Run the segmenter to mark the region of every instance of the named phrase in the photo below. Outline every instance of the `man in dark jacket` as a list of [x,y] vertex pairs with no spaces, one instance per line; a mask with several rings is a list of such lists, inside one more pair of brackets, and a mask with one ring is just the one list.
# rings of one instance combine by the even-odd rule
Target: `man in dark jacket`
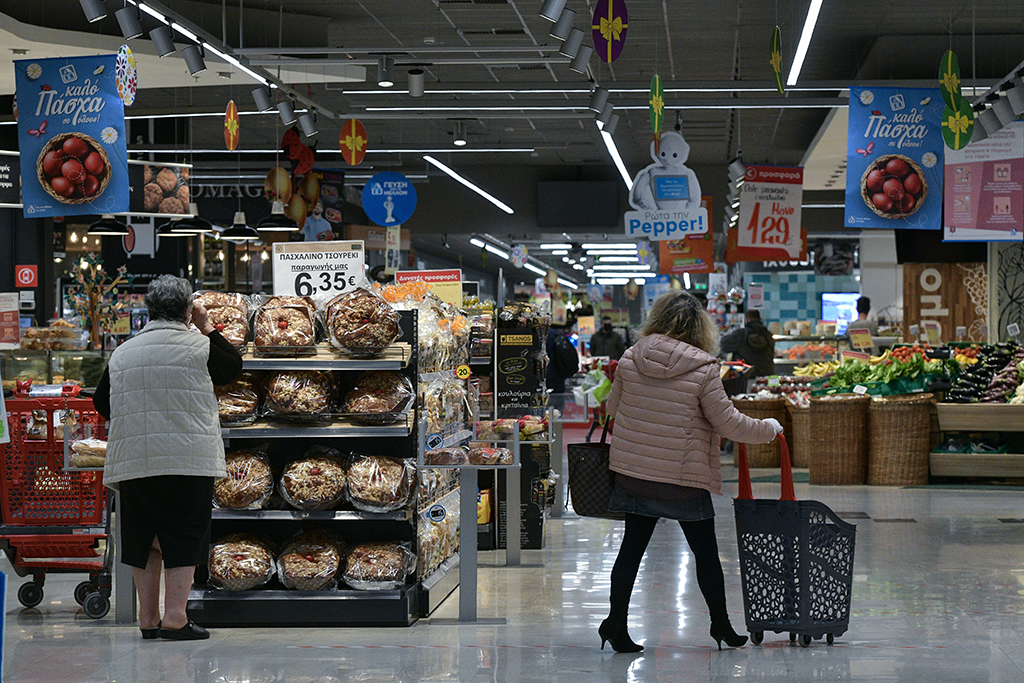
[[571,325],[563,327],[553,323],[546,338],[545,349],[549,360],[546,371],[546,384],[551,393],[565,393],[565,381],[577,373],[579,369],[579,359],[575,348],[567,337],[567,333],[571,330]]
[[610,317],[604,316],[602,319],[602,324],[601,329],[592,335],[590,340],[589,347],[591,356],[606,356],[613,360],[619,360],[625,351],[625,342],[619,334],[614,331]]
[[767,376],[775,374],[774,361],[774,339],[771,333],[764,325],[757,309],[748,309],[745,314],[745,326],[729,333],[722,337],[720,345],[722,354],[731,353],[737,358],[755,367],[754,376]]

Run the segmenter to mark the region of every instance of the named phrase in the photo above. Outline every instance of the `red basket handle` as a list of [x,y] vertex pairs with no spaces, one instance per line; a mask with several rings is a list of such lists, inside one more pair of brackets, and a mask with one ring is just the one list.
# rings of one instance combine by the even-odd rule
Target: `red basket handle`
[[[789,449],[787,441],[784,434],[779,433],[776,438],[780,441],[781,459],[781,496],[779,500],[788,501],[797,501],[795,495]],[[742,500],[753,500],[750,477],[745,444],[739,443],[737,447],[737,466],[739,470],[739,489],[737,499]]]

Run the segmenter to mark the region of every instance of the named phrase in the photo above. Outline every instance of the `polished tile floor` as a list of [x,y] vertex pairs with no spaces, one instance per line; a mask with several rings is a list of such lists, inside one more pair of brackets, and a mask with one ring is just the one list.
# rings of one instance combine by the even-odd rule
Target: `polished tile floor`
[[[820,500],[858,524],[853,602],[849,631],[830,646],[817,640],[807,649],[791,645],[786,635],[767,634],[762,645],[718,652],[708,635],[709,619],[696,585],[693,562],[677,525],[659,524],[641,571],[630,614],[630,633],[648,648],[639,656],[600,651],[596,628],[606,613],[609,572],[621,533],[621,524],[573,517],[548,520],[546,549],[523,552],[523,567],[505,568],[496,553],[481,553],[479,617],[506,617],[507,625],[443,625],[424,620],[407,629],[216,629],[208,642],[141,641],[137,628],[88,619],[70,596],[78,578],[48,578],[44,603],[37,609],[21,609],[15,596],[21,580],[12,576],[8,587],[3,681],[21,682],[298,683],[448,681],[675,681],[1013,683],[1024,681],[1024,522],[1024,490],[965,490],[798,486],[797,497]],[[731,501],[736,485],[716,500],[719,535],[733,622],[740,627],[743,618]],[[457,592],[436,612],[435,617],[457,617]],[[778,484],[755,484],[756,497],[778,497]]]

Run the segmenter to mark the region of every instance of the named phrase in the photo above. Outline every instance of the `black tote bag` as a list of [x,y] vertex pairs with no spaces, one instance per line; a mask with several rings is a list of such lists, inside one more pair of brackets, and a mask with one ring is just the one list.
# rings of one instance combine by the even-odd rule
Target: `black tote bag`
[[618,520],[624,520],[626,514],[619,512],[609,512],[608,505],[614,484],[614,474],[609,468],[609,459],[610,445],[606,442],[608,431],[608,422],[605,423],[600,442],[568,444],[567,449],[570,497],[574,511],[581,516]]

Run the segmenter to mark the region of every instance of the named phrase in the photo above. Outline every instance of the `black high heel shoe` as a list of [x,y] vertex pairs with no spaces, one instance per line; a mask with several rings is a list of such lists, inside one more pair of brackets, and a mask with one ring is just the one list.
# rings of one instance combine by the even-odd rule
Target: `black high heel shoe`
[[738,648],[746,644],[748,639],[747,636],[742,636],[736,633],[729,622],[725,621],[726,622],[712,623],[710,631],[711,637],[715,640],[718,645],[718,649],[722,650],[722,640],[730,647]]
[[602,641],[601,646],[602,651],[606,642],[609,642],[614,650],[619,653],[634,653],[643,651],[644,647],[632,641],[628,634],[627,629],[624,622],[620,628],[612,625],[609,619],[605,619],[601,624],[599,628],[599,635]]

